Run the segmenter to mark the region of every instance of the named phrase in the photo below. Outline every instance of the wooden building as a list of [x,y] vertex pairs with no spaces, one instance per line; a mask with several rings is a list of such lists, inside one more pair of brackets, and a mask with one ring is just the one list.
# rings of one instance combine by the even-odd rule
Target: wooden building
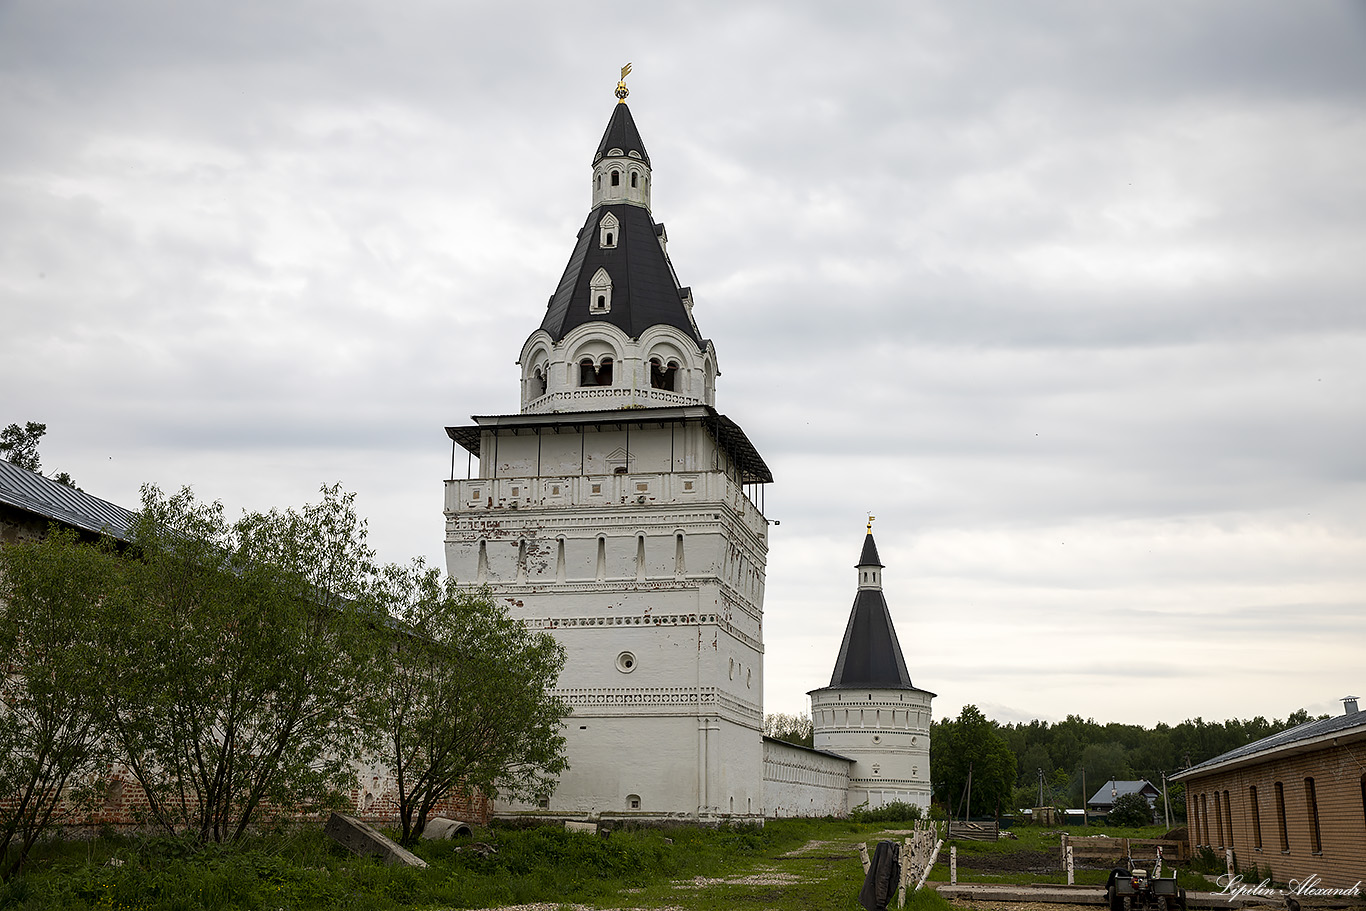
[[1346,698],[1346,713],[1306,723],[1228,752],[1176,774],[1172,780],[1185,782],[1190,844],[1193,852],[1207,846],[1223,858],[1226,850],[1232,849],[1236,866],[1250,878],[1255,865],[1258,881],[1268,876],[1277,883],[1314,881],[1317,888],[1351,889],[1366,878],[1366,714],[1358,710],[1355,696]]

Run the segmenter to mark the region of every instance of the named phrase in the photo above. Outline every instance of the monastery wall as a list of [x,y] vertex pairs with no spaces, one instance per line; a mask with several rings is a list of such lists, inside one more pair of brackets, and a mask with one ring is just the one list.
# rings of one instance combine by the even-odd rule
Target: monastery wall
[[851,761],[830,754],[765,737],[762,744],[764,777],[763,784],[765,814],[769,817],[844,817],[848,811],[847,799]]

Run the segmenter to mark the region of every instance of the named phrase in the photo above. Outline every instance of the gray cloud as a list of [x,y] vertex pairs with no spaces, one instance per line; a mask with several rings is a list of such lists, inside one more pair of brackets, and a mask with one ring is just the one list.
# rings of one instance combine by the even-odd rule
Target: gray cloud
[[[655,215],[669,225],[670,251],[721,359],[718,405],[744,426],[775,470],[766,627],[768,708],[791,712],[828,676],[853,593],[851,570],[865,511],[875,511],[893,608],[916,682],[940,693],[941,716],[968,702],[1039,715],[1149,720],[1284,713],[1350,689],[1358,662],[1340,646],[1362,638],[1362,432],[1366,187],[1356,152],[1366,141],[1366,19],[1359,4],[995,4],[706,4],[591,17],[560,5],[14,2],[0,7],[0,118],[15,126],[0,147],[0,358],[8,377],[0,421],[46,420],[45,464],[72,472],[88,491],[135,506],[138,483],[189,484],[236,509],[302,502],[334,478],[355,489],[385,558],[441,557],[441,481],[452,469],[443,425],[516,409],[516,352],[541,317],[588,204],[588,163],[610,109],[617,65],[633,59],[632,107],[655,163]],[[1171,658],[1132,676],[1087,656],[1087,636],[1133,623],[1160,625]],[[1295,672],[1278,705],[1263,704],[1256,667],[1288,655]]]

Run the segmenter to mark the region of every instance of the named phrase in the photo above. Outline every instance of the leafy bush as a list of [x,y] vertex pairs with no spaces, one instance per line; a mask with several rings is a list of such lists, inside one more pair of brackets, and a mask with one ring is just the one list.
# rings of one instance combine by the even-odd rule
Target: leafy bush
[[850,820],[856,822],[912,822],[925,818],[921,806],[900,801],[894,801],[875,809],[869,809],[864,805],[854,808],[849,815]]
[[1136,791],[1118,796],[1107,816],[1107,820],[1110,825],[1126,827],[1137,827],[1153,825],[1153,810],[1147,799]]
[[1201,873],[1217,874],[1226,872],[1226,861],[1221,857],[1209,846],[1199,846],[1192,855],[1190,863],[1190,868],[1195,871]]

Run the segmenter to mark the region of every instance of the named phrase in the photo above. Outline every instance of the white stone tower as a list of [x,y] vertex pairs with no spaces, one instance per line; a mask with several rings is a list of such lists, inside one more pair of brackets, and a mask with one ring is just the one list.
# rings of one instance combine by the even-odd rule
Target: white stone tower
[[815,748],[856,760],[850,772],[848,809],[865,804],[871,809],[896,801],[919,805],[928,814],[931,798],[929,755],[932,693],[913,687],[882,590],[881,563],[871,531],[871,518],[858,564],[858,588],[830,684],[810,692]]
[[446,428],[451,439],[478,460],[470,478],[446,482],[446,556],[448,572],[463,584],[487,585],[530,627],[552,631],[568,652],[558,691],[574,706],[566,731],[570,768],[538,805],[499,805],[499,811],[583,818],[605,815],[716,820],[762,818],[762,617],[768,524],[755,500],[772,474],[738,425],[715,410],[715,348],[696,329],[691,291],[679,284],[667,254],[665,229],[651,218],[651,163],[618,84],[618,102],[592,162],[592,207],[539,327],[521,348],[520,414],[474,417],[474,425]]

